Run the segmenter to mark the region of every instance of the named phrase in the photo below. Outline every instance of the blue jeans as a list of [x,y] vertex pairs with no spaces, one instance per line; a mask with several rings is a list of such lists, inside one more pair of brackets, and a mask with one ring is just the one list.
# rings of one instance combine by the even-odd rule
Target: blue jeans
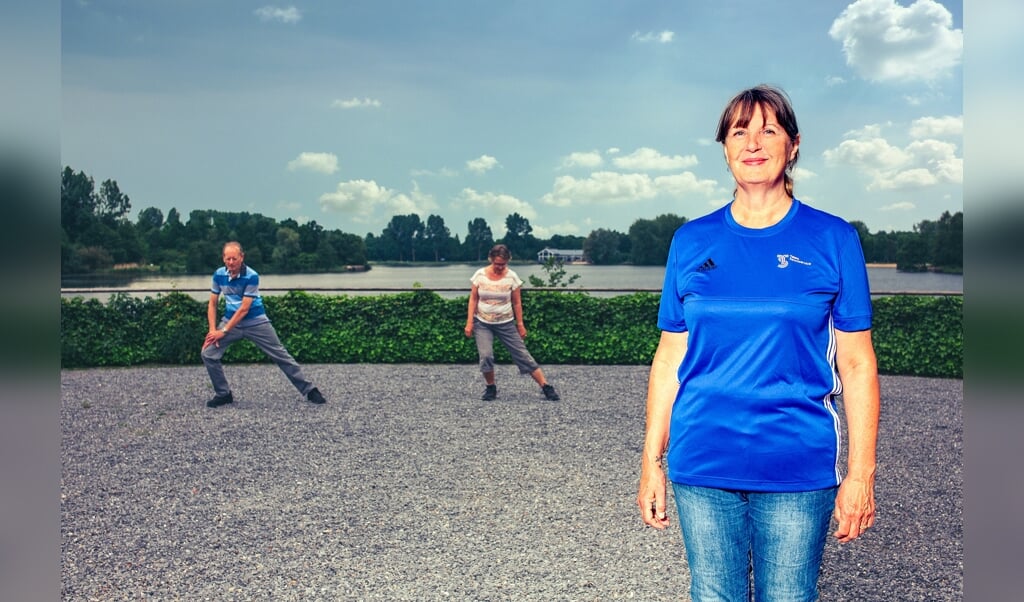
[[[691,575],[691,597],[694,602],[749,602],[803,602],[818,600],[817,581],[838,488],[796,493],[766,493],[733,491],[673,484],[673,490]],[[751,598],[751,572],[754,594]]]

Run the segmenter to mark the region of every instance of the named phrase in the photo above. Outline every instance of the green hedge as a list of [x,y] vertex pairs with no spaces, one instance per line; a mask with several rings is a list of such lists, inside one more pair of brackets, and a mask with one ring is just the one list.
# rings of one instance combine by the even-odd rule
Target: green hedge
[[963,297],[927,297],[893,296],[874,299],[874,316],[872,332],[880,373],[888,374],[963,378]]
[[[475,344],[462,333],[467,311],[467,296],[447,300],[430,291],[374,296],[336,296],[293,292],[263,299],[286,348],[302,363],[476,363]],[[179,292],[140,299],[117,293],[107,303],[79,297],[61,300],[61,354],[63,368],[155,364],[198,364],[201,344],[206,331],[205,304]],[[524,290],[523,297],[530,353],[542,364],[650,364],[660,335],[656,323],[659,296],[649,292],[600,298],[577,292]],[[962,298],[895,296],[875,299],[874,339],[881,373],[963,378]],[[230,347],[225,362],[247,363],[268,361],[251,343],[244,341]],[[499,362],[511,361],[500,344],[495,348]]]

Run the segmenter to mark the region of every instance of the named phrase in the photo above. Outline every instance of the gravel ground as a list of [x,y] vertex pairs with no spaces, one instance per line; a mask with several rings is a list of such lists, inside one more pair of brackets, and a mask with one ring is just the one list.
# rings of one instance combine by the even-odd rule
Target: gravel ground
[[[482,383],[474,365],[309,365],[304,368],[329,399],[324,407],[306,403],[272,364],[227,366],[237,403],[211,411],[202,403],[213,394],[203,367],[155,367],[61,371],[61,526],[62,600],[544,600],[686,600],[688,574],[678,527],[659,532],[642,526],[634,503],[643,433],[646,366],[548,366],[545,371],[562,395],[562,402],[546,402],[533,382],[510,366],[498,367],[499,399],[479,402]],[[883,376],[883,410],[877,490],[880,518],[864,538],[847,546],[828,542],[821,581],[822,601],[943,601],[963,598],[963,381]]]

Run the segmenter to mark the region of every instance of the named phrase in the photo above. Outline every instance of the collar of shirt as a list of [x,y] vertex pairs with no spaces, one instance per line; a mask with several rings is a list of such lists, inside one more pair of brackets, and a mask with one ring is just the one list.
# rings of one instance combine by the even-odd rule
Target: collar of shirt
[[247,275],[247,267],[243,262],[237,275],[232,275],[230,271],[226,269],[227,274],[230,280],[236,279],[243,276]]

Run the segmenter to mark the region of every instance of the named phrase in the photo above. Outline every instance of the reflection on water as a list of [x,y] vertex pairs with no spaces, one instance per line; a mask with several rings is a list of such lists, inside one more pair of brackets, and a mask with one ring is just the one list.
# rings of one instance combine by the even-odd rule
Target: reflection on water
[[[340,294],[378,294],[381,290],[419,288],[438,290],[445,297],[468,295],[470,277],[482,264],[453,264],[441,266],[375,266],[372,270],[365,272],[276,275],[261,274],[261,289],[268,294],[276,294],[295,289],[312,291],[336,291]],[[72,291],[62,291],[64,296],[77,296],[107,298],[113,290],[152,296],[160,292],[183,291],[202,301],[207,298],[211,279],[210,275],[180,276],[148,276],[62,278],[61,287]],[[630,290],[660,290],[665,268],[653,266],[612,266],[568,265],[566,269],[567,276],[580,275],[570,288]],[[963,292],[963,276],[933,273],[904,273],[892,268],[870,267],[868,272],[872,292]],[[546,281],[547,276],[541,265],[533,263],[511,265],[529,287],[529,276],[533,275]],[[98,293],[87,289],[102,289]]]

